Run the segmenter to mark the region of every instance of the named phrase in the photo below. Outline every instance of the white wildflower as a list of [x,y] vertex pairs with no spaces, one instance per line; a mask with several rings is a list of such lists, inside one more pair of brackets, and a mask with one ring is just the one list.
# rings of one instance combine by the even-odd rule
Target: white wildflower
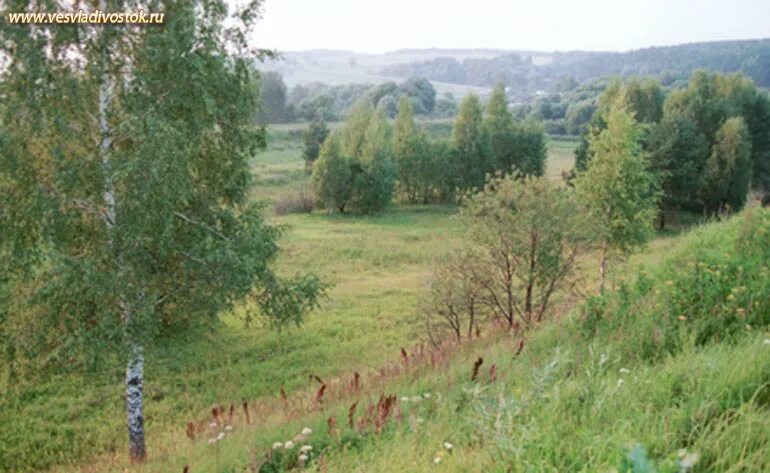
[[233,429],[234,428],[230,425],[226,425],[224,428],[225,431],[232,431]]
[[217,436],[217,441],[220,441],[224,439],[226,434],[224,433],[226,432],[220,432]]
[[763,342],[764,345],[770,345],[770,339],[765,339]]
[[617,387],[621,387],[624,383],[624,381],[621,377],[620,379],[618,379],[617,383]]
[[423,399],[419,396],[413,396],[411,399],[412,402],[418,402],[422,400]]
[[283,443],[281,442],[275,442],[272,447],[273,450],[280,449],[283,445]]
[[432,398],[431,397],[431,393],[428,392],[423,394],[423,398],[428,399]]
[[312,429],[308,427],[304,427],[301,432],[303,436],[304,435],[307,436],[312,434]]
[[409,397],[405,396],[400,398],[401,402],[409,402]]
[[688,453],[681,458],[680,463],[681,467],[686,471],[687,470],[692,469],[699,459],[699,455],[696,451],[692,453]]
[[209,425],[210,428],[216,428],[218,424],[215,422],[211,422]]
[[294,443],[290,440],[284,443],[284,448],[286,449],[290,449],[294,447]]
[[622,374],[629,374],[630,372],[630,370],[626,368],[620,368],[619,371]]
[[439,464],[441,462],[441,458],[440,456],[436,456],[433,461],[434,464]]
[[214,444],[216,441],[217,440],[213,438],[209,438],[211,439],[208,439],[208,444]]
[[300,452],[305,453],[311,452],[313,448],[312,445],[304,445],[300,448]]
[[301,463],[305,463],[308,459],[308,456],[304,454],[300,454],[302,455],[299,455],[298,459]]
[[444,442],[443,445],[446,450],[450,452],[453,450],[454,446],[449,442]]

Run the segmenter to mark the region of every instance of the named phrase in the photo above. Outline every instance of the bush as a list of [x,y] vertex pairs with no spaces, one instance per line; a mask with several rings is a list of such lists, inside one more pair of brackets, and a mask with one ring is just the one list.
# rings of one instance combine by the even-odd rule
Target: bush
[[686,342],[701,346],[711,342],[730,341],[742,333],[770,326],[770,238],[770,213],[767,209],[753,208],[726,222],[696,231],[689,243],[652,275],[640,271],[634,284],[622,286],[614,293],[590,299],[583,308],[582,327],[588,337],[603,332],[615,332],[627,340],[626,347],[631,355],[645,359],[657,359],[678,352]]
[[297,213],[311,213],[314,208],[314,196],[308,191],[304,189],[303,190],[282,196],[274,203],[274,210],[277,215],[283,215]]

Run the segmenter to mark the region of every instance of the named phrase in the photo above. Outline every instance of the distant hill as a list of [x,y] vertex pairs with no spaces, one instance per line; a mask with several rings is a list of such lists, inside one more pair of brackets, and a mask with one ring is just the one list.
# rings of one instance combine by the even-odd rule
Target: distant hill
[[666,83],[687,79],[694,70],[703,68],[719,72],[743,72],[761,86],[770,88],[770,39],[711,42],[648,48],[626,52],[589,52],[585,51],[543,52],[524,50],[509,51],[493,49],[403,49],[380,54],[367,54],[341,50],[318,50],[285,52],[282,59],[261,64],[259,68],[281,72],[288,87],[316,83],[338,85],[354,83],[377,84],[416,76],[430,79],[439,94],[450,92],[459,98],[470,92],[485,95],[496,82],[503,81],[509,88],[510,96],[525,98],[539,93],[560,91],[564,84],[583,83],[611,75],[658,75]]
[[761,86],[770,87],[770,39],[697,43],[674,46],[648,48],[627,52],[584,52],[580,51],[547,53],[527,52],[508,52],[492,58],[467,58],[459,61],[456,57],[443,56],[421,61],[384,67],[379,72],[384,75],[401,77],[420,76],[428,79],[460,84],[490,87],[500,80],[522,93],[530,94],[538,90],[552,90],[562,78],[569,77],[581,82],[613,75],[662,75],[669,81],[688,78],[695,69],[707,69],[719,72],[743,72]]

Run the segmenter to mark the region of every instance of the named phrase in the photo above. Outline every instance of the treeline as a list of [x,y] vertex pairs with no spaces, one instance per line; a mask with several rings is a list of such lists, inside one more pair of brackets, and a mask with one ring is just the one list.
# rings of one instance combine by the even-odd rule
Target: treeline
[[286,86],[280,73],[272,71],[260,73],[262,106],[256,117],[259,123],[279,123],[316,120],[335,121],[343,119],[354,104],[365,98],[391,119],[396,115],[399,97],[407,97],[411,102],[415,113],[422,116],[441,117],[451,117],[457,112],[457,105],[451,93],[437,99],[435,90],[429,80],[413,77],[398,84],[394,82],[386,82],[378,85],[366,84],[352,84],[333,86],[317,83],[306,85],[297,85],[290,89]]
[[487,175],[495,173],[512,173],[518,177],[541,176],[545,171],[546,141],[542,128],[536,122],[515,120],[507,105],[504,87],[501,83],[495,90],[484,108],[479,98],[471,93],[463,100],[449,139],[432,139],[414,122],[415,108],[409,97],[400,97],[393,126],[388,120],[387,114],[366,97],[353,107],[342,130],[330,134],[321,120],[312,123],[305,136],[305,157],[313,171],[313,185],[319,204],[328,211],[366,213],[381,211],[394,197],[405,203],[429,203],[452,202],[464,190],[483,187]]
[[760,86],[770,86],[770,40],[739,41],[700,43],[666,47],[655,47],[622,53],[593,53],[579,52],[553,53],[553,63],[537,66],[528,55],[511,53],[492,58],[479,58],[467,59],[461,62],[451,57],[438,58],[427,61],[393,65],[382,69],[383,74],[404,77],[418,76],[433,80],[460,84],[490,87],[500,81],[512,89],[514,95],[522,98],[541,90],[549,93],[558,92],[560,84],[567,78],[581,83],[609,76],[618,75],[627,77],[656,75],[666,82],[685,79],[698,69],[708,69],[717,72],[740,72],[751,78]]
[[[612,82],[599,99],[597,110],[592,118],[590,131],[584,135],[576,152],[575,175],[582,173],[589,167],[594,153],[589,144],[607,128],[608,114],[613,105],[619,103],[641,124],[640,146],[649,158],[650,164],[659,177],[663,193],[660,207],[662,211],[680,209],[710,213],[740,208],[744,203],[750,190],[767,191],[770,187],[770,98],[756,87],[751,80],[740,74],[724,75],[699,71],[694,74],[686,88],[675,90],[665,95],[658,81],[632,79],[624,83],[619,80]],[[665,223],[661,216],[661,226]]]

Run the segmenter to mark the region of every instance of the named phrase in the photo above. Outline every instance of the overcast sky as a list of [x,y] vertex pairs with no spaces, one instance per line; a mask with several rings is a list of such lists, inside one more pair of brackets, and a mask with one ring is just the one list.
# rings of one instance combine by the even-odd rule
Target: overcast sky
[[652,46],[704,41],[770,37],[770,0],[475,0],[469,1],[441,0],[265,0],[264,18],[258,28],[255,40],[258,46],[286,51],[325,48],[377,53],[402,48],[479,48],[553,50],[626,50]]

